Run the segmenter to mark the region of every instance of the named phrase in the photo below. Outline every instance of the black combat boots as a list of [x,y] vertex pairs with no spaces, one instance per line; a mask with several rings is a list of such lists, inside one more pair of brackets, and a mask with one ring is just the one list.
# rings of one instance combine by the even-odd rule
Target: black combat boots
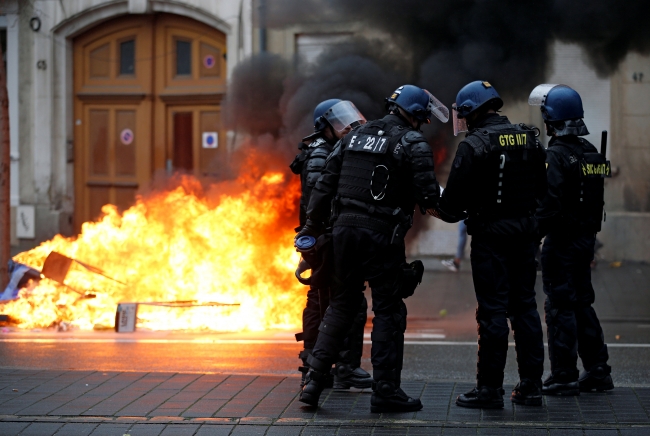
[[585,392],[590,392],[593,390],[600,392],[614,389],[614,385],[610,374],[612,368],[605,364],[600,364],[593,367],[588,371],[583,371],[580,375],[578,382],[580,391]]
[[512,392],[511,401],[516,404],[530,406],[542,406],[542,395],[541,390],[542,384],[541,380],[535,381],[525,378],[516,385]]
[[311,369],[307,374],[304,387],[303,387],[298,400],[311,406],[318,406],[319,399],[321,394],[326,387],[327,379],[329,374],[324,373],[313,369]]
[[[302,373],[300,387],[302,388],[306,383],[306,376],[310,369],[310,364],[309,366],[308,360],[312,353],[312,349],[305,349],[299,353],[299,357],[304,364],[297,369]],[[334,376],[331,374],[327,374],[324,382],[325,388],[332,388],[333,384]]]
[[373,380],[369,373],[368,373],[360,367],[353,369],[350,364],[338,362],[332,371],[333,377],[333,389],[346,389],[353,388],[362,389],[371,388]]
[[580,395],[579,385],[577,380],[571,380],[564,371],[555,374],[551,374],[543,383],[542,392],[543,395],[563,396],[575,396]]
[[420,400],[409,397],[394,381],[380,380],[373,383],[373,392],[371,398],[371,413],[389,413],[412,412],[421,410],[423,406]]
[[501,409],[504,407],[503,396],[506,392],[501,388],[494,388],[486,386],[474,387],[471,391],[464,394],[459,395],[456,400],[456,405],[461,407],[472,408],[495,409]]

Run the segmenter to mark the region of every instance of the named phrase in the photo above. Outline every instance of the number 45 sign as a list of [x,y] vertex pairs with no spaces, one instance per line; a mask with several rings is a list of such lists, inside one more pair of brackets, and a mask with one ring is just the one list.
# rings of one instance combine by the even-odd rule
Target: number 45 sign
[[218,146],[218,132],[203,132],[202,135],[202,147],[205,148],[209,148],[216,149]]

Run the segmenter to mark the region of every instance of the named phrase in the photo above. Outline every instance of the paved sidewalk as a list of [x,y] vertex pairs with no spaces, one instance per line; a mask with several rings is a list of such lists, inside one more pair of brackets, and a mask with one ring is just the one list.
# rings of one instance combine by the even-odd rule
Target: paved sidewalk
[[123,435],[138,436],[161,435],[373,435],[399,434],[420,435],[628,435],[650,435],[650,388],[622,387],[608,393],[596,393],[564,398],[546,397],[544,407],[515,407],[507,400],[505,410],[473,410],[456,407],[453,402],[456,396],[472,387],[470,383],[407,381],[402,384],[406,392],[422,399],[425,406],[421,412],[400,414],[370,414],[370,392],[325,391],[320,409],[307,408],[297,401],[298,378],[292,377],[212,374],[71,371],[5,369],[0,372],[0,435]]

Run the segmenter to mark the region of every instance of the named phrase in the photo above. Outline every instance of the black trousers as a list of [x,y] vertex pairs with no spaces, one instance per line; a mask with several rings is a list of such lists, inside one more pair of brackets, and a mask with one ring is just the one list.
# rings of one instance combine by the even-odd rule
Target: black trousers
[[[316,288],[310,287],[307,293],[307,301],[305,309],[303,311],[303,327],[302,338],[304,342],[304,348],[310,350],[314,348],[319,332],[318,330],[324,315],[325,311],[329,305],[329,299],[330,289],[320,290]],[[361,360],[363,349],[363,341],[364,329],[367,319],[367,299],[363,297],[355,318],[348,333],[345,338],[341,353],[340,360],[349,364],[354,368],[358,368],[361,364]]]
[[570,236],[551,233],[545,239],[542,251],[542,264],[544,291],[546,295],[545,309],[551,367],[552,375],[563,383],[578,380],[577,358],[579,354],[584,367],[588,370],[599,364],[606,365],[608,358],[608,352],[598,318],[592,306],[595,300],[595,295],[591,280],[591,271],[590,264],[594,255],[595,235]]
[[478,326],[478,339],[477,386],[502,387],[507,354],[509,330],[507,319],[509,319],[514,335],[520,379],[526,378],[536,381],[540,380],[543,373],[544,352],[542,327],[536,304],[534,286],[536,277],[535,256],[535,243],[516,237],[507,238],[490,236],[474,235],[471,244],[471,263],[476,296],[478,304],[476,315]]
[[312,354],[321,364],[319,368],[313,365],[317,370],[325,371],[334,363],[345,342],[345,337],[353,322],[358,309],[364,297],[364,282],[368,281],[371,288],[374,317],[373,324],[371,358],[375,380],[392,380],[398,383],[403,359],[404,332],[406,328],[406,307],[401,297],[397,296],[401,275],[402,266],[405,262],[404,244],[390,245],[390,235],[364,228],[335,226],[333,230],[333,244],[335,263],[335,275],[341,283],[331,290],[330,305],[325,314],[317,341]]

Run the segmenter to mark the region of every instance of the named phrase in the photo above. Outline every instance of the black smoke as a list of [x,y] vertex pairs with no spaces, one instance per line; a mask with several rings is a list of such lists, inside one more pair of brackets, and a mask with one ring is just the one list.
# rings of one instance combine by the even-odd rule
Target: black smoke
[[224,107],[225,122],[231,130],[244,131],[256,136],[267,134],[278,135],[282,121],[282,115],[279,104],[284,92],[283,82],[288,76],[290,71],[288,63],[278,55],[267,53],[262,53],[243,61],[238,65],[228,90]]
[[[262,53],[237,66],[225,106],[230,128],[254,135],[271,134],[288,155],[294,152],[297,142],[311,131],[313,124],[311,114],[316,104],[323,100],[336,97],[353,101],[369,120],[384,115],[383,99],[401,84],[412,83],[428,89],[449,107],[458,91],[465,84],[478,79],[490,81],[506,101],[525,99],[532,88],[544,81],[552,43],[556,40],[578,43],[586,50],[589,61],[601,76],[611,74],[629,51],[650,53],[650,27],[639,21],[650,15],[650,1],[531,0],[255,0],[254,5],[256,26],[279,30],[298,23],[317,23],[325,33],[329,24],[335,33],[343,27],[354,30],[355,37],[333,47],[319,58],[315,66],[306,69],[299,59],[283,60],[279,56]],[[423,130],[433,144],[449,142],[443,126],[435,120]]]
[[[536,85],[544,82],[552,45],[556,40],[580,44],[585,50],[589,61],[599,75],[604,77],[613,73],[629,51],[650,54],[650,28],[645,22],[650,15],[650,2],[643,0],[290,0],[254,0],[255,28],[282,29],[297,24],[315,24],[321,33],[349,31],[355,36],[323,53],[314,65],[307,67],[298,59],[284,59],[264,52],[238,65],[233,75],[225,107],[229,128],[255,136],[258,148],[271,148],[289,162],[296,153],[298,141],[313,130],[312,111],[319,102],[331,97],[352,100],[369,120],[385,115],[384,100],[399,85],[410,83],[426,88],[450,108],[459,89],[473,80],[486,80],[492,83],[504,99],[506,112],[509,101],[526,99]],[[432,146],[438,165],[447,159],[453,138],[450,127],[435,120],[422,130]]]

